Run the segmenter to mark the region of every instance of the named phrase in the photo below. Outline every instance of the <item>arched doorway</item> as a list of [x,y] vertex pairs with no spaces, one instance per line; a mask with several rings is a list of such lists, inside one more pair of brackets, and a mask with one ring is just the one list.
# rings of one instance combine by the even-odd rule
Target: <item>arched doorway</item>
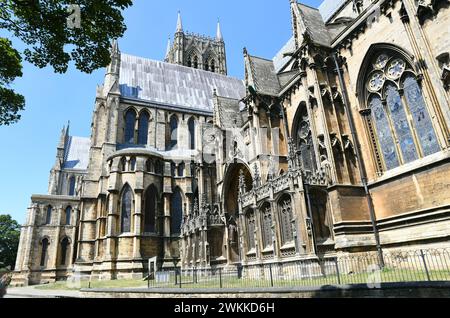
[[252,190],[253,184],[252,176],[248,166],[241,162],[235,162],[229,166],[225,175],[223,193],[224,209],[226,221],[226,229],[223,234],[228,233],[228,236],[224,235],[225,239],[223,244],[224,248],[223,252],[225,257],[232,262],[239,262],[240,259],[239,254],[239,241],[237,233],[240,226],[239,221],[239,206],[238,202],[240,189],[240,179],[242,179],[243,177],[245,192]]
[[225,213],[232,216],[236,219],[239,213],[238,199],[240,190],[239,187],[240,186],[239,181],[241,174],[243,175],[244,179],[245,186],[245,190],[248,191],[252,190],[253,184],[252,176],[248,166],[240,162],[231,164],[227,170],[226,175],[224,179],[224,187],[223,191],[224,205]]

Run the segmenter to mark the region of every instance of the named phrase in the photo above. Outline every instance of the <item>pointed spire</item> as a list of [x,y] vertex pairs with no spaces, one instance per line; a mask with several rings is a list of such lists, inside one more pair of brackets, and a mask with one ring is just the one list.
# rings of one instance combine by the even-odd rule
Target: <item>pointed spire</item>
[[169,55],[171,47],[171,40],[169,36],[168,41],[166,52],[165,59],[167,60],[169,59]]
[[217,29],[216,40],[219,41],[223,41],[223,36],[221,30],[220,21],[218,18]]
[[181,12],[179,10],[178,12],[177,26],[176,30],[177,34],[179,32],[183,32],[183,28],[181,16]]
[[66,144],[67,139],[69,135],[70,126],[70,122],[69,120],[67,126],[64,126],[61,132],[60,138],[58,146],[59,149],[64,149]]
[[66,131],[66,136],[69,136],[70,124],[70,120],[68,120]]
[[111,50],[112,54],[117,53],[119,53],[119,47],[117,39],[114,39],[112,42]]

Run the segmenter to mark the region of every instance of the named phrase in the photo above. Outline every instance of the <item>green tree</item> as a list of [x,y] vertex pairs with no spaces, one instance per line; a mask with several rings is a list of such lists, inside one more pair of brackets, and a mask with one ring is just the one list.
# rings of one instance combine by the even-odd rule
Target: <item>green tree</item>
[[86,73],[90,73],[99,68],[107,66],[110,62],[109,50],[111,41],[122,36],[126,29],[121,11],[132,5],[132,0],[0,0],[0,29],[6,31],[10,36],[20,40],[27,46],[23,53],[15,49],[10,39],[0,37],[0,125],[7,125],[17,122],[20,118],[19,112],[25,108],[25,100],[23,96],[15,92],[11,87],[14,80],[22,75],[22,58],[38,67],[43,68],[50,65],[58,73],[65,73],[70,62],[74,63],[77,69]]
[[10,267],[12,270],[14,267],[18,248],[20,236],[20,225],[9,215],[0,215],[0,259],[1,267]]

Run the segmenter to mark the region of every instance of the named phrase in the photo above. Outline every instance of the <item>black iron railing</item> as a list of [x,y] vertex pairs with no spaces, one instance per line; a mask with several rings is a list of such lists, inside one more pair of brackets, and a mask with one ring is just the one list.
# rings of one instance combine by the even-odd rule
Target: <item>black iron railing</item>
[[367,284],[374,287],[381,283],[398,282],[450,281],[450,249],[426,249],[418,250],[391,252],[384,252],[384,267],[379,266],[379,259],[377,253],[368,253],[334,257],[309,259],[297,261],[218,268],[199,269],[199,268],[159,271],[150,276],[148,283],[148,288],[240,288],[283,287],[308,287],[332,285]]

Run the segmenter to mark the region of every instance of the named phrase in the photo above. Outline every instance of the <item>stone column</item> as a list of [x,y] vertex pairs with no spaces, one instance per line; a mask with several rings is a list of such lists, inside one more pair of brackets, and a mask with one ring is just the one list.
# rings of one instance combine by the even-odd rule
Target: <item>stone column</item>
[[73,208],[73,214],[72,218],[73,222],[72,229],[71,241],[72,247],[71,245],[70,253],[69,266],[73,265],[73,259],[75,251],[76,246],[75,241],[76,243],[76,229],[78,222],[79,213],[80,213],[78,206],[77,208]]
[[170,198],[171,194],[169,193],[165,193],[164,196],[164,227],[163,231],[164,243],[164,252],[165,258],[170,257],[168,258],[172,257],[172,254],[170,249],[171,239],[171,202]]
[[103,207],[101,198],[99,197],[97,200],[97,211],[96,230],[96,239],[95,243],[94,260],[98,259],[99,243],[101,223],[102,222],[101,219],[102,214],[101,212]]
[[135,205],[134,220],[134,228],[133,249],[133,258],[138,259],[142,258],[141,257],[140,248],[141,243],[141,239],[140,236],[142,232],[141,228],[142,220],[142,193],[140,192],[136,192],[135,195],[135,202],[134,207]]
[[108,218],[107,229],[106,250],[105,257],[107,260],[111,260],[114,258],[115,252],[114,250],[115,246],[116,226],[117,216],[118,194],[114,192],[111,192],[109,197],[107,217]]

